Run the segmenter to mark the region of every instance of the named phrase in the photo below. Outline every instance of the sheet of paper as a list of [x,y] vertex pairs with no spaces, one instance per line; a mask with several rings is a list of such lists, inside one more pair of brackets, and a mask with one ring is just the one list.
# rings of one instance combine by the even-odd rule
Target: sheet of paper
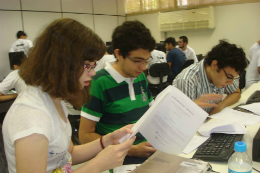
[[211,133],[219,133],[236,134],[244,134],[248,133],[248,132],[244,125],[239,124],[226,121],[221,120],[211,119],[211,120],[207,122],[202,125],[201,126],[198,131],[202,136],[210,136]]
[[115,173],[129,173],[140,166],[142,164],[132,164],[130,165],[123,165],[119,167],[114,168],[113,171]]
[[220,112],[211,116],[210,117],[210,118],[217,119],[230,122],[233,122],[245,125],[253,125],[258,123],[259,121],[260,123],[260,116],[255,115],[239,111],[228,108],[225,108]]
[[150,114],[142,125],[140,129],[141,134],[151,143],[153,147],[160,151],[171,154],[180,154],[189,142],[208,115],[205,111],[198,106],[184,94],[179,90],[173,86],[170,86],[167,88],[172,90],[163,97],[160,97],[160,99],[154,102],[160,102],[150,113]]
[[189,143],[182,152],[182,153],[187,154],[191,153],[192,151],[196,149],[208,139],[210,137],[200,136],[195,136],[197,135],[193,136],[193,137]]
[[118,141],[121,143],[134,136],[138,133],[141,127],[141,126],[149,115],[155,110],[154,107],[157,107],[160,102],[164,100],[166,95],[170,92],[172,92],[170,91],[172,90],[167,87],[164,91],[160,93],[160,99],[156,99],[156,103],[155,101],[154,103],[146,112],[135,124],[132,128],[133,133],[132,134],[128,134],[126,135],[121,139]]
[[259,106],[260,108],[260,103],[253,103],[251,104],[238,106],[244,109],[248,110],[258,115],[260,115],[260,111]]

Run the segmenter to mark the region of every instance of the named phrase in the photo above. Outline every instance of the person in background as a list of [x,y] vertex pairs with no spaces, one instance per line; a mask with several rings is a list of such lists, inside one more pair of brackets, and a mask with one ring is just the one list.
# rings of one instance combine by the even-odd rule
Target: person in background
[[22,31],[18,31],[16,35],[17,39],[11,46],[10,50],[8,51],[11,52],[24,52],[25,55],[28,56],[28,52],[32,49],[33,45],[32,41],[27,39],[27,35],[26,33]]
[[180,49],[176,48],[176,43],[175,38],[171,37],[170,37],[166,39],[164,43],[165,43],[165,47],[168,52],[166,58],[169,65],[171,69],[171,73],[168,77],[167,81],[171,84],[173,80],[178,74],[182,65],[185,61],[186,59],[185,55]]
[[227,97],[224,99],[211,100],[207,103],[214,103],[218,105],[218,106],[214,108],[210,107],[203,109],[211,115],[219,112],[226,107],[235,103],[239,100],[241,95],[240,90],[236,81],[239,77],[239,74],[243,72],[247,66],[246,57],[244,52],[242,48],[238,48],[235,44],[231,44],[223,40],[220,40],[219,44],[213,47],[211,51],[209,51],[205,59],[197,63],[192,65],[185,69],[177,76],[173,82],[173,86],[179,89],[191,99],[195,100],[204,95],[213,93],[222,95],[227,93]]
[[[132,133],[130,129],[132,125],[127,126],[106,135],[90,143],[83,145],[74,146],[70,139],[72,134],[70,124],[67,118],[68,114],[64,104],[61,102],[63,98],[68,101],[77,108],[86,103],[90,98],[88,91],[90,87],[90,82],[95,73],[94,69],[97,61],[103,56],[106,50],[105,45],[99,37],[91,30],[82,24],[72,19],[62,18],[54,21],[40,34],[36,41],[35,46],[30,55],[22,65],[19,72],[21,77],[28,86],[18,97],[9,110],[3,124],[3,132],[5,151],[8,163],[9,173],[22,172],[41,172],[54,173],[87,172],[98,173],[121,165],[125,156],[135,140],[135,137],[123,143],[119,144],[119,140],[128,133]],[[77,164],[87,162],[79,168],[73,171],[71,166]]]
[[198,60],[195,52],[192,48],[188,46],[188,38],[186,36],[183,36],[179,37],[179,39],[178,43],[179,49],[183,51],[186,57],[186,59],[193,59],[195,64],[197,61],[198,63]]
[[[23,55],[19,54],[21,55],[17,55],[12,58],[12,62],[11,62],[14,68],[14,71],[13,71],[7,75],[7,76],[0,84],[0,101],[4,101],[16,98],[18,93],[19,94],[23,91],[24,91],[27,86],[24,81],[20,76],[18,72],[19,72],[19,68],[22,63],[22,62],[24,59],[24,57],[19,57]],[[17,94],[15,93],[13,94],[8,94],[9,90],[13,89],[14,88],[16,90]]]
[[[92,97],[90,102],[83,106],[82,108],[79,132],[79,138],[81,143],[87,143],[97,139],[104,135],[108,134],[123,126],[137,122],[153,103],[153,98],[148,86],[144,71],[151,58],[151,52],[155,46],[154,40],[148,28],[146,28],[140,21],[126,21],[115,29],[112,35],[112,46],[114,49],[114,54],[117,59],[117,61],[113,63],[106,63],[105,69],[98,71],[96,76],[92,79],[90,93]],[[142,162],[156,151],[144,138],[139,132],[134,144],[129,151],[124,163],[125,164],[134,164]]]
[[253,44],[250,48],[249,52],[248,61],[251,62],[253,58],[256,54],[258,51],[259,49],[260,51],[260,39],[259,41]]
[[246,76],[246,89],[250,87],[251,85],[260,81],[260,49],[256,52],[255,52],[253,56],[247,69]]
[[[159,77],[157,77],[155,78],[149,75],[149,70],[151,66],[152,65],[156,63],[166,63],[166,56],[164,52],[157,50],[153,50],[151,53],[152,60],[147,64],[148,73],[147,78],[148,82],[152,84],[159,84],[160,80],[159,82]],[[169,76],[164,76],[163,78],[163,82],[166,82],[167,81],[167,77]]]
[[97,62],[97,67],[96,65],[95,70],[96,72],[100,70],[105,68],[106,64],[106,62],[110,62],[109,63],[117,61],[116,60],[116,59],[114,55],[111,55],[106,52],[104,56],[98,61]]

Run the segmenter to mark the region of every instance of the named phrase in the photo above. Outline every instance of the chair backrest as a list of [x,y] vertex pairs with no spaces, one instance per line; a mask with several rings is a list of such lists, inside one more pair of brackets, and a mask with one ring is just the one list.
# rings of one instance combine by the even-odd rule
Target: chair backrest
[[168,64],[169,63],[164,62],[166,63],[155,63],[150,66],[149,71],[149,75],[153,77],[159,77],[160,79],[160,84],[162,84],[163,78],[165,76],[169,75],[170,73],[170,68]]
[[181,71],[189,66],[194,63],[194,60],[192,59],[186,59],[182,65],[179,72],[180,74]]
[[200,54],[196,55],[196,56],[199,62],[200,61],[204,58],[203,57],[202,54]]
[[10,69],[14,70],[12,69],[14,69],[13,64],[14,66],[13,61],[14,58],[23,59],[25,56],[24,52],[9,52],[9,57]]
[[239,83],[239,88],[241,91],[244,87],[245,89],[246,82],[246,78],[245,80],[246,75],[246,71],[245,71],[240,74]]
[[161,75],[163,76],[167,76],[170,72],[170,68],[168,64],[169,63],[164,62],[166,63],[156,63],[152,64],[150,68],[149,69],[149,74],[153,77],[160,77]]

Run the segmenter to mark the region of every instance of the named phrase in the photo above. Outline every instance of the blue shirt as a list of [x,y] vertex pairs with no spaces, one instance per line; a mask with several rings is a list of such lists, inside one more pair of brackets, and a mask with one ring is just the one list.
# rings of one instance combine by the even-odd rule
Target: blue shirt
[[171,62],[171,70],[172,72],[175,76],[178,75],[180,69],[182,65],[186,59],[185,54],[180,50],[176,48],[174,48],[170,50],[167,55],[167,62]]
[[[226,94],[228,95],[233,93],[237,90],[238,86],[238,85],[235,79],[233,82],[233,84],[229,85],[225,86],[227,87],[218,88],[212,83],[208,80],[205,69],[204,65],[205,61],[203,60],[198,63],[192,65],[183,70],[175,79],[173,82],[173,86],[174,86],[180,90],[185,94],[192,100],[196,100],[197,99],[203,95],[212,93],[216,93],[221,95]],[[218,103],[222,100],[212,100],[208,102],[210,103]],[[210,107],[212,108],[204,108],[205,111],[209,113],[214,108]]]

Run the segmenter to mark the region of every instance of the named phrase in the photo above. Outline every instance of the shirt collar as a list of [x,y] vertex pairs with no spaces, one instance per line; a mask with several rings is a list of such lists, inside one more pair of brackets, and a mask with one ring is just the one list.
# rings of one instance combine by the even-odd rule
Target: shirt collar
[[208,78],[207,77],[206,71],[204,65],[206,62],[205,59],[201,60],[200,65],[199,69],[200,67],[200,72],[204,82],[205,87],[207,88],[207,86],[211,86],[212,88],[216,87],[213,83],[209,82]]
[[112,65],[116,62],[106,62],[105,70],[110,74],[117,83],[121,83],[121,82],[125,81],[127,82],[131,80],[135,80],[137,78],[126,78],[119,73],[119,72],[114,69]]

